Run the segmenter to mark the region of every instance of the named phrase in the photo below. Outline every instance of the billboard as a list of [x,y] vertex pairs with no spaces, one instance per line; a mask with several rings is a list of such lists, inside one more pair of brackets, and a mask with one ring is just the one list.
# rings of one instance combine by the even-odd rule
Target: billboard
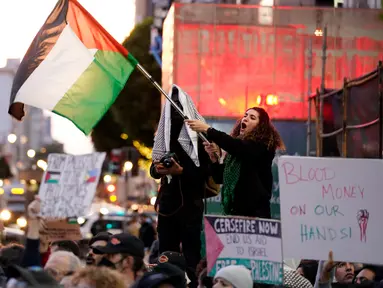
[[[261,7],[253,5],[221,5],[183,4],[177,3],[169,12],[164,25],[162,62],[163,87],[167,92],[173,83],[181,86],[193,99],[202,115],[211,118],[236,118],[242,115],[245,109],[254,106],[264,106],[275,120],[307,120],[307,96],[320,87],[322,74],[322,51],[323,37],[314,33],[323,24],[317,23],[317,9],[292,7],[273,8],[273,25],[262,25],[258,13]],[[351,79],[361,76],[375,69],[379,60],[383,60],[383,33],[383,22],[377,20],[378,12],[373,10],[335,9],[322,9],[323,19],[328,19],[328,30],[325,75],[325,88],[342,88],[344,77]],[[349,27],[360,27],[355,29]]]
[[[291,111],[301,111],[300,115],[295,115],[299,118],[303,117],[302,85],[304,87],[304,44],[301,36],[296,34],[296,29],[290,28],[279,28],[276,32],[274,27],[266,26],[209,25],[184,24],[178,24],[176,40],[177,46],[175,78],[178,84],[194,97],[200,113],[205,116],[226,117],[236,117],[242,114],[247,107],[267,105],[269,111],[282,119],[287,119],[291,117]],[[273,95],[278,97],[276,101],[268,101]]]

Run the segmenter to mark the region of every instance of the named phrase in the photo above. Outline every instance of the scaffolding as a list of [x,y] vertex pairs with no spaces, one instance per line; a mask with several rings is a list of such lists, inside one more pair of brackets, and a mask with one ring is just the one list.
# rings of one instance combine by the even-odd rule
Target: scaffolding
[[[336,90],[325,89],[324,86],[308,99],[308,103],[309,113],[307,131],[307,155],[310,155],[312,145],[311,141],[312,126],[315,126],[316,152],[316,157],[335,156],[349,158],[383,158],[383,123],[382,119],[383,115],[383,68],[382,61],[379,61],[376,69],[369,73],[358,78],[348,80],[347,78],[344,79],[343,88]],[[313,109],[315,112],[315,118],[310,116]]]

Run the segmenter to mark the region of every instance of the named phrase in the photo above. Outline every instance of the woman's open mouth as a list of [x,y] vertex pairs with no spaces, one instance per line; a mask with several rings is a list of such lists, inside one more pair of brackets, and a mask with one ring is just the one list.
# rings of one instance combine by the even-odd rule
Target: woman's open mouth
[[242,122],[241,125],[241,130],[247,129],[245,128],[247,127],[246,123]]

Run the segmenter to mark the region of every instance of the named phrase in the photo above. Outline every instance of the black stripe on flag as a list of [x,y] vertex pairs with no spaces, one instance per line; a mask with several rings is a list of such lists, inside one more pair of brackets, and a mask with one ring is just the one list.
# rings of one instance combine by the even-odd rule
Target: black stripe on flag
[[19,67],[14,79],[10,99],[10,105],[8,113],[10,114],[18,120],[21,120],[24,116],[24,104],[19,102],[14,103],[16,95],[24,83],[47,56],[52,49],[66,25],[66,17],[69,5],[69,0],[59,0],[55,7],[35,37],[24,57]]

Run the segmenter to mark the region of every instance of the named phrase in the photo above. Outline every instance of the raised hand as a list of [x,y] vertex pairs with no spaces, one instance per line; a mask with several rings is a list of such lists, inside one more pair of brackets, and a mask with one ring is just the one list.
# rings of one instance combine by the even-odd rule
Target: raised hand
[[205,150],[208,154],[212,162],[215,163],[220,160],[216,157],[219,155],[220,155],[220,149],[218,145],[214,143],[204,142],[203,144],[205,148]]
[[185,121],[193,131],[200,133],[206,133],[210,126],[204,122],[199,120],[185,120]]

